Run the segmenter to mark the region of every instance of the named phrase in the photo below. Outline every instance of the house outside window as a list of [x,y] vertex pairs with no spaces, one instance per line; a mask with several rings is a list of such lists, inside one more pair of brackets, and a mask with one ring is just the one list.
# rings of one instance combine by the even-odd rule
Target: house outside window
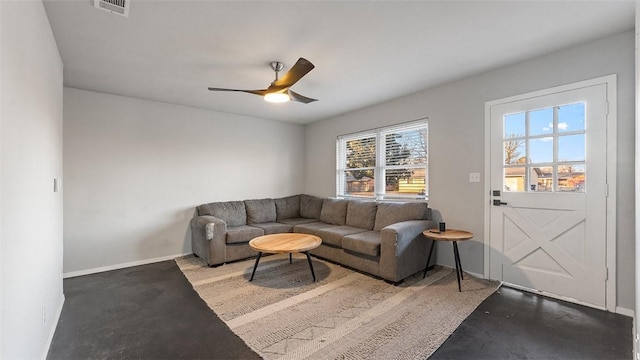
[[396,198],[427,199],[428,195],[428,124],[426,118],[417,121],[345,135],[338,136],[336,143],[336,188],[338,197],[359,197],[370,198],[379,200]]

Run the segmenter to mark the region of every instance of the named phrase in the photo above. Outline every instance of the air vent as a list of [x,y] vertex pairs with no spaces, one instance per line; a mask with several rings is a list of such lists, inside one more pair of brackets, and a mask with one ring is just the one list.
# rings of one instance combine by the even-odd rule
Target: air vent
[[130,0],[94,0],[94,6],[99,9],[107,11],[124,16],[124,17],[128,17],[129,11]]

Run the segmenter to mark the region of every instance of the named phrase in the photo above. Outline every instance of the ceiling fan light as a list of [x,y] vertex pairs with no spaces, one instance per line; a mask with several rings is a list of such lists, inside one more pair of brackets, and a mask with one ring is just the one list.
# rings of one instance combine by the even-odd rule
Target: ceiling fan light
[[264,96],[264,100],[268,102],[275,103],[282,103],[287,102],[291,100],[289,95],[285,93],[281,93],[275,92],[277,93],[269,93],[265,95]]

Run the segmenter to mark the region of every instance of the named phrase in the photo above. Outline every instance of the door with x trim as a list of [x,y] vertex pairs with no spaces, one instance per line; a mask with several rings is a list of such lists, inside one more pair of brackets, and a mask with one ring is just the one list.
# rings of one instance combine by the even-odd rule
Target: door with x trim
[[600,84],[570,90],[495,104],[490,107],[491,127],[490,143],[491,149],[491,246],[493,251],[490,263],[491,276],[513,285],[571,299],[601,307],[605,307],[606,293],[606,151],[607,127],[606,84]]

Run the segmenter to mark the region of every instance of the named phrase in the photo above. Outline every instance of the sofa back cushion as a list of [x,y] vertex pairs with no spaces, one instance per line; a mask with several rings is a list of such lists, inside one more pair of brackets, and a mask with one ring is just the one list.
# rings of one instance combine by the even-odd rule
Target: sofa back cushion
[[300,216],[306,218],[310,218],[319,219],[320,217],[323,204],[323,200],[324,199],[304,194],[300,195]]
[[275,203],[273,199],[260,199],[256,200],[246,200],[244,201],[246,209],[247,220],[247,224],[251,224],[272,222],[276,222],[276,208]]
[[296,195],[283,198],[279,198],[274,200],[276,209],[276,213],[277,221],[284,219],[300,218],[300,195]]
[[231,201],[227,202],[217,202],[201,205],[197,208],[199,216],[208,215],[216,217],[224,221],[229,226],[237,226],[246,225],[246,218],[245,203],[242,201]]
[[335,199],[325,198],[323,204],[320,216],[320,220],[326,223],[337,225],[346,225],[346,217],[347,211],[348,201],[343,199]]
[[378,204],[374,228],[375,231],[379,231],[386,226],[403,221],[414,220],[426,220],[431,218],[431,210],[426,202],[389,203],[383,203]]
[[367,201],[349,200],[347,208],[346,225],[369,230],[373,229],[375,222],[377,206],[376,202],[372,201]]

